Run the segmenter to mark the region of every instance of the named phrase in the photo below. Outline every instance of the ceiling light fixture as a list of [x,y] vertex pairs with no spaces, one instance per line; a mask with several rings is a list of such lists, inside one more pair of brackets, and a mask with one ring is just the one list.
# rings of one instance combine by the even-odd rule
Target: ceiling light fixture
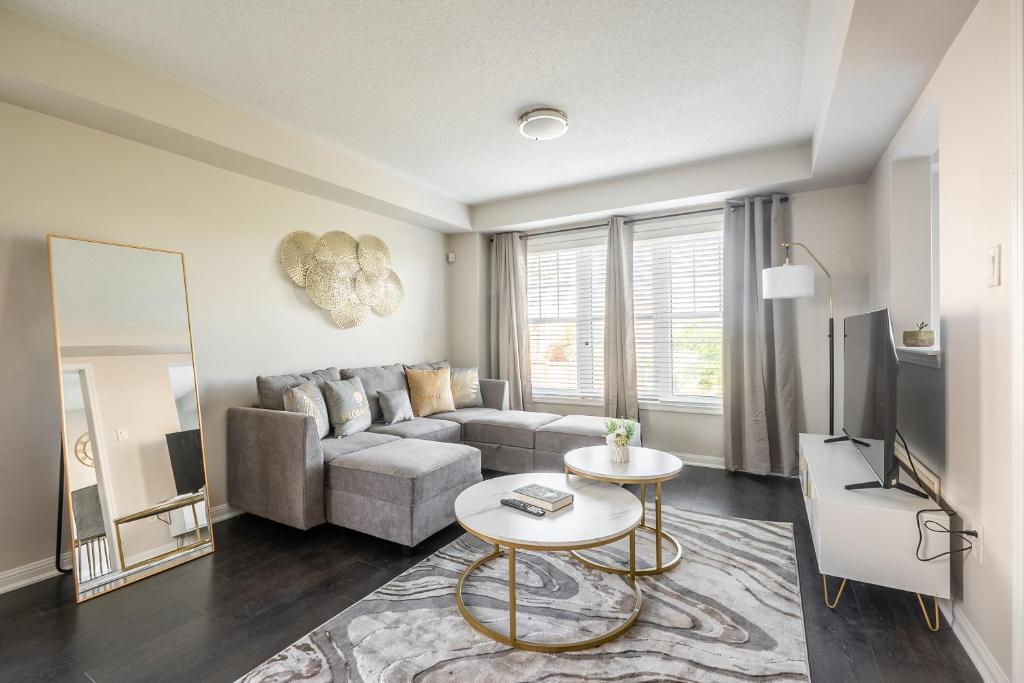
[[552,108],[535,108],[522,113],[519,118],[518,123],[519,132],[525,137],[535,140],[549,140],[557,138],[564,134],[568,127],[567,115],[562,111]]

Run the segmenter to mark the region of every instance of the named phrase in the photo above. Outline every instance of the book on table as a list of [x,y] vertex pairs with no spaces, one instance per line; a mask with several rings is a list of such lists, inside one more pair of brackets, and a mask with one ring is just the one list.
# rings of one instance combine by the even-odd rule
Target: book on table
[[573,503],[573,494],[564,491],[535,484],[530,484],[513,490],[513,497],[517,499],[537,506],[549,511],[556,511]]

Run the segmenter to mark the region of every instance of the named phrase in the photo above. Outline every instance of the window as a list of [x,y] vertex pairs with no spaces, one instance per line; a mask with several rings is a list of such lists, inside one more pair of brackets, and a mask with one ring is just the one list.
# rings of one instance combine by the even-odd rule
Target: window
[[[719,411],[722,391],[723,213],[715,212],[634,223],[634,316],[639,397],[642,403]],[[600,401],[603,397],[604,294],[606,259],[606,230],[602,229],[532,236],[528,242],[527,279],[531,370],[534,396],[536,401],[583,400]]]
[[722,393],[723,214],[711,213],[637,223],[634,239],[634,319],[637,358],[638,394],[641,401],[666,405],[697,404],[715,408],[720,405]]
[[528,241],[527,288],[532,385],[535,400],[580,399],[600,400],[603,396],[603,338],[606,235],[604,230],[591,231],[586,230],[549,236],[536,235]]

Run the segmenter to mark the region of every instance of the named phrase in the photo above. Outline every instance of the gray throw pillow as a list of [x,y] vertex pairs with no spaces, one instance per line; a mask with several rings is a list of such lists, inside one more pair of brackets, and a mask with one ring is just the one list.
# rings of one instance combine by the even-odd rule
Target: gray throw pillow
[[414,417],[409,395],[406,390],[397,390],[378,392],[379,399],[384,421],[387,425],[410,420]]
[[451,368],[451,387],[455,408],[483,407],[483,402],[480,387],[478,368]]
[[284,409],[289,412],[305,414],[314,417],[317,427],[319,438],[323,438],[329,434],[331,426],[327,408],[322,391],[316,381],[309,381],[294,387],[286,389],[283,393],[283,399]]
[[336,437],[345,437],[367,429],[371,423],[371,416],[369,404],[360,379],[356,378],[327,382],[324,389],[329,417]]

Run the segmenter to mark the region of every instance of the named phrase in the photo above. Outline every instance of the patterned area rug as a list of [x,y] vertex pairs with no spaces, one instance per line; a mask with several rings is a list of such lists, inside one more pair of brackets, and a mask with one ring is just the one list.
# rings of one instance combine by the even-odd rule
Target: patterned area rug
[[[644,593],[641,616],[632,629],[616,640],[596,648],[561,654],[545,654],[508,648],[476,632],[463,619],[455,606],[454,587],[463,569],[492,548],[468,533],[341,613],[243,677],[240,681],[361,681],[473,681],[477,683],[513,681],[809,681],[804,628],[791,524],[698,515],[664,506],[663,525],[682,542],[683,562],[668,573],[639,579]],[[610,630],[634,609],[634,594],[624,578],[585,567],[566,553],[539,553],[517,552],[517,630],[519,637],[548,642],[584,639]],[[463,587],[467,606],[490,627],[507,633],[507,559],[501,556],[479,568]],[[588,552],[588,556],[605,561],[628,557],[625,542]],[[652,557],[653,546],[638,533],[638,556]]]

